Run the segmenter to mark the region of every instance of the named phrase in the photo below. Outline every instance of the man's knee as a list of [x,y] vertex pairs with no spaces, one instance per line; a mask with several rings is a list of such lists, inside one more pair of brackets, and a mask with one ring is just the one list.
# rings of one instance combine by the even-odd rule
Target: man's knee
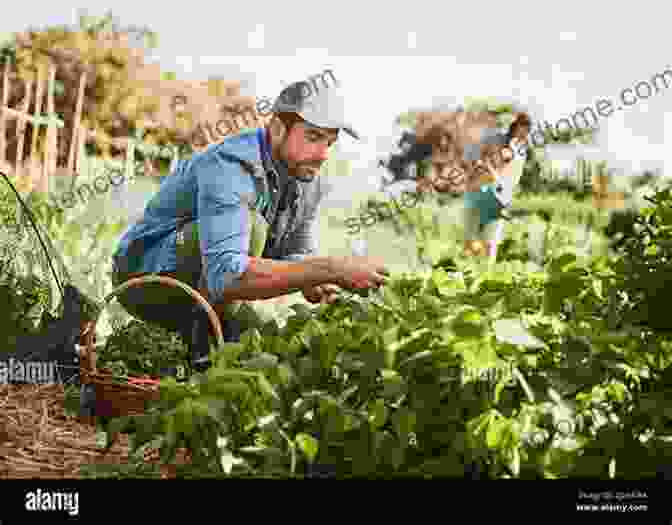
[[[158,325],[169,330],[180,330],[188,316],[188,312],[193,306],[193,299],[179,288],[160,283],[141,283],[125,289],[116,295],[117,302],[132,316],[142,321]],[[118,288],[132,279],[149,275],[145,274],[122,275],[113,277],[113,285]],[[170,273],[162,273],[161,276],[171,277],[175,279],[175,275]]]

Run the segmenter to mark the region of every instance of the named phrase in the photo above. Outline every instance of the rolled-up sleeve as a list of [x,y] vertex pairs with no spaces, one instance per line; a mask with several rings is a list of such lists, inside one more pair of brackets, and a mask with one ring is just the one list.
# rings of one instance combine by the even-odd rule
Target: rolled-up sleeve
[[219,158],[202,158],[197,170],[198,209],[200,244],[208,291],[212,300],[216,301],[221,300],[223,292],[237,281],[247,269],[250,234],[249,219],[249,200],[255,197],[254,183],[251,176],[239,165]]

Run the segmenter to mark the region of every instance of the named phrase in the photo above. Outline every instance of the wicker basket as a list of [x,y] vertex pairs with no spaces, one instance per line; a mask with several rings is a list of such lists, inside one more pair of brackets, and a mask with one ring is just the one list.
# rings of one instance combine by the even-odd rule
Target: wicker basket
[[[95,416],[112,417],[119,417],[127,415],[139,415],[145,411],[147,402],[158,399],[159,395],[159,379],[146,377],[140,378],[130,378],[126,380],[115,378],[110,369],[97,369],[96,364],[97,357],[94,342],[96,320],[86,326],[83,336],[84,344],[80,351],[80,380],[82,385],[94,385],[96,398]],[[103,309],[113,299],[129,288],[150,283],[159,283],[174,287],[180,288],[190,295],[204,307],[213,326],[215,335],[219,344],[223,343],[222,327],[216,314],[212,307],[198,292],[188,285],[171,277],[155,275],[149,275],[131,279],[121,285],[111,292],[103,301]],[[83,421],[90,423],[95,423],[95,418],[82,417]]]

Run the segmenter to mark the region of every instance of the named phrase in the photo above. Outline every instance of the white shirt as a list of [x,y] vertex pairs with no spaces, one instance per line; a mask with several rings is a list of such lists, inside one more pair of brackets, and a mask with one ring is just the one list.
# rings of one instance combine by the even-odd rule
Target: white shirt
[[518,144],[517,139],[512,139],[510,146],[513,151],[513,157],[504,174],[499,176],[497,180],[497,188],[496,197],[503,205],[507,206],[511,204],[513,200],[513,194],[515,189],[518,185],[523,171],[524,165],[527,159],[527,149]]

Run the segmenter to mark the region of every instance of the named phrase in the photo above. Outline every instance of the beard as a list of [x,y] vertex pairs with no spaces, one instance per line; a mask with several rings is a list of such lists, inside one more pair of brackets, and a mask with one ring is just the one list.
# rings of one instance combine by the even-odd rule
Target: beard
[[[285,136],[283,144],[278,147],[275,157],[283,160],[275,160],[287,170],[287,174],[293,179],[296,179],[298,182],[307,183],[313,182],[318,175],[321,168],[324,163],[323,161],[310,161],[294,162],[292,166],[286,159],[286,143],[287,138]],[[308,168],[315,168],[312,170],[306,169]]]
[[[296,165],[291,171],[292,176],[300,182],[309,183],[315,180],[319,173],[322,163],[318,164],[310,162],[305,163],[301,163]],[[315,168],[312,170],[306,169],[308,168]]]

